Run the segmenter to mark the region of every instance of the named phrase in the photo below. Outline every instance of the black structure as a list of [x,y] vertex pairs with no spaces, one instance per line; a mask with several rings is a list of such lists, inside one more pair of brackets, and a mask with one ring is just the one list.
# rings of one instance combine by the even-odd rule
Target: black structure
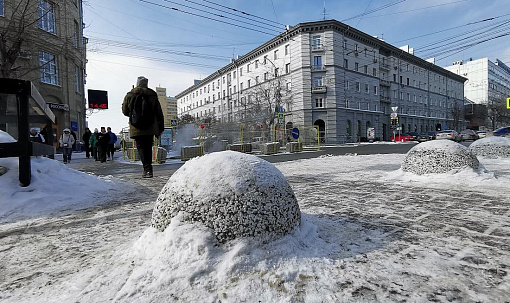
[[[52,124],[55,123],[55,117],[34,85],[29,81],[13,79],[0,78],[0,94],[12,94],[16,95],[17,111],[17,115],[6,115],[0,116],[0,124],[13,123],[17,123],[18,127],[18,142],[0,143],[0,158],[13,157],[19,157],[19,180],[22,186],[26,186],[30,185],[31,177],[31,167],[30,156],[36,156],[47,155],[52,156],[56,153],[53,144]],[[29,122],[47,123],[47,144],[33,142],[29,141]],[[38,112],[42,111],[42,115],[29,115],[29,106],[32,106]],[[34,100],[32,105],[29,100]]]

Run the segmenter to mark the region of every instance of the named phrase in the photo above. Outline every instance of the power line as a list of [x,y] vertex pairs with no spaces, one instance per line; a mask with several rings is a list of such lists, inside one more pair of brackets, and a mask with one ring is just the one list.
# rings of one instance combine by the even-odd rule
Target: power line
[[273,36],[275,35],[273,34],[255,29],[236,24],[216,19],[210,17],[204,16],[190,12],[185,11],[177,8],[167,6],[155,3],[150,1],[144,0],[138,0],[141,2],[147,3],[152,5],[157,6],[164,8],[191,15],[222,23],[235,26],[241,28],[257,32]]
[[[223,13],[240,17],[236,14],[221,9],[215,8],[211,6],[199,3],[194,1],[188,0],[184,0],[184,1],[192,3],[196,5],[202,6],[207,8],[219,11]],[[258,22],[265,25],[272,26],[274,27],[276,25],[272,24],[271,24],[261,21],[251,18],[245,16],[241,16],[244,18],[251,21]]]
[[390,7],[404,2],[408,0],[397,0],[397,1],[390,3],[384,5],[377,8],[375,8],[369,11],[362,14],[359,14],[349,18],[342,20],[342,22],[348,21],[354,19],[382,10]]
[[241,22],[247,24],[251,26],[257,26],[264,29],[277,32],[279,33],[280,32],[274,29],[270,28],[269,28],[248,22],[229,17],[210,12],[205,10],[182,4],[169,0],[163,0],[163,1],[174,4],[182,6],[186,8],[198,11],[203,13],[210,14],[217,17],[222,18],[223,18],[237,22]]
[[236,12],[240,14],[246,15],[261,19],[266,21],[271,22],[276,24],[286,26],[283,24],[278,22],[272,21],[272,20],[257,16],[246,12],[237,10],[238,9],[233,8],[207,0],[202,0],[202,1],[228,9]]

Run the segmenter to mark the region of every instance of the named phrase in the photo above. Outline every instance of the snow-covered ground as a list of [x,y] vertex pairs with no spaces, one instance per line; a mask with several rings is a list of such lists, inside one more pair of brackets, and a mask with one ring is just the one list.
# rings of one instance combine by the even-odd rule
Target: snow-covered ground
[[[0,212],[9,209],[9,219],[0,224],[0,302],[361,302],[508,302],[510,295],[510,159],[479,160],[486,170],[479,172],[467,170],[454,174],[413,175],[399,170],[404,155],[331,156],[276,164],[295,191],[303,216],[302,226],[289,235],[271,243],[261,243],[247,238],[219,246],[211,232],[199,224],[188,224],[175,218],[164,233],[149,227],[151,214],[158,192],[167,179],[157,178],[130,182],[86,175],[55,163],[59,169],[43,169],[28,188],[17,187],[17,174],[12,170],[0,178]],[[54,167],[45,159],[37,159],[33,166]],[[15,166],[10,159],[0,159],[0,165]],[[115,199],[108,194],[111,184],[116,184]],[[48,184],[45,179],[53,180],[52,191],[42,191]],[[77,183],[95,193],[80,192]],[[65,204],[86,203],[83,209]],[[62,182],[75,180],[74,186]],[[64,208],[68,213],[57,213]]]

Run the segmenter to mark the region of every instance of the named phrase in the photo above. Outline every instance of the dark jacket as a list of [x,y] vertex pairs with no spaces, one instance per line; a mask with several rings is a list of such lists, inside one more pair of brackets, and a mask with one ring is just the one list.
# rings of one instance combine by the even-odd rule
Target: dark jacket
[[[157,93],[153,90],[149,88],[136,87],[131,90],[131,93],[137,94],[142,93],[148,96],[150,101],[153,102],[154,114],[154,121],[152,127],[142,130],[136,128],[130,124],[130,137],[135,139],[139,136],[150,135],[159,136],[164,130],[164,118],[160,103],[158,99]],[[130,104],[132,100],[132,94],[127,94],[124,99],[122,106],[122,111],[124,115],[129,117],[130,113]]]
[[101,146],[105,147],[107,146],[110,139],[110,137],[108,133],[107,132],[103,133],[102,132],[98,132],[96,136],[97,136],[97,141],[96,146]]
[[85,144],[89,144],[89,141],[92,134],[90,131],[89,129],[89,131],[85,131],[82,137],[82,139]]
[[110,136],[110,140],[109,140],[108,144],[115,144],[117,140],[117,138],[116,134],[112,132],[108,132],[109,136]]

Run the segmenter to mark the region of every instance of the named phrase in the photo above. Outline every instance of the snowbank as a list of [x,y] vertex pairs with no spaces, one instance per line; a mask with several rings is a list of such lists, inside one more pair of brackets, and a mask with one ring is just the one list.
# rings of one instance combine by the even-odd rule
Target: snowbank
[[185,219],[190,222],[201,222],[213,230],[216,237],[221,243],[235,238],[252,236],[268,238],[287,234],[300,224],[300,210],[294,193],[281,172],[272,164],[255,156],[231,151],[225,151],[210,154],[190,160],[177,171],[172,176],[162,190],[157,200],[152,219],[152,226],[162,231],[169,225],[172,218],[182,211],[186,213]]
[[446,173],[452,171],[457,171],[466,168],[478,169],[480,165],[476,157],[470,153],[468,149],[462,145],[449,140],[433,140],[431,141],[424,142],[415,146],[408,152],[403,161],[401,167],[404,172],[411,172],[420,175],[434,173]]
[[[31,169],[32,173],[30,186],[21,187],[19,183],[19,159],[12,158],[0,158],[0,167],[7,167],[7,172],[0,176],[0,223],[10,222],[33,218],[65,213],[90,207],[107,202],[121,191],[114,181],[94,176],[69,168],[58,161],[41,157],[31,157]],[[0,131],[0,143],[17,141],[5,132]],[[122,191],[129,191],[129,187],[124,187]]]
[[510,138],[494,136],[483,138],[475,141],[470,145],[469,150],[476,156],[492,159],[499,158],[499,157],[510,158]]

